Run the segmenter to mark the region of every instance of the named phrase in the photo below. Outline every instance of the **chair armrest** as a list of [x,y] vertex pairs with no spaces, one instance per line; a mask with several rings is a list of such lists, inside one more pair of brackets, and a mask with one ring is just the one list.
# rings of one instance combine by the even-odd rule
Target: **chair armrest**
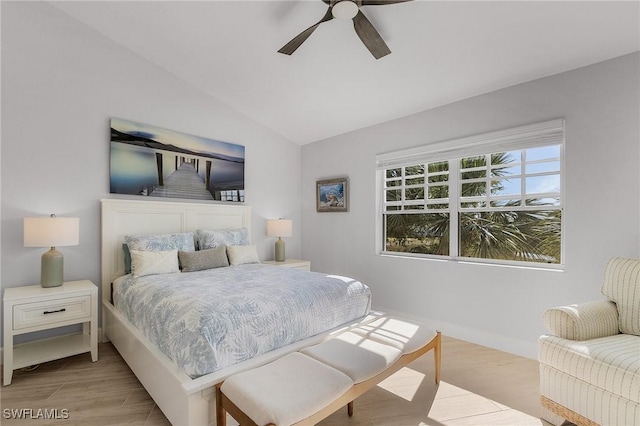
[[547,310],[543,315],[544,325],[551,334],[555,336],[571,340],[585,340],[614,335],[619,333],[618,324],[618,313],[614,301],[599,301],[558,307]]

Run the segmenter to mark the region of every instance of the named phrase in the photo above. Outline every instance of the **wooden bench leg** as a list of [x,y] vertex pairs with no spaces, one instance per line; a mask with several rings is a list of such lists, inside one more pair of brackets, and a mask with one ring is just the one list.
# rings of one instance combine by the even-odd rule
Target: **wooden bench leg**
[[435,383],[438,384],[440,383],[441,367],[441,332],[437,330],[436,343],[434,349],[435,372]]
[[348,416],[351,417],[353,416],[353,413],[354,401],[352,401],[347,404],[347,406]]
[[222,399],[221,384],[217,384],[215,387],[216,391],[216,426],[226,426],[226,411],[223,406]]

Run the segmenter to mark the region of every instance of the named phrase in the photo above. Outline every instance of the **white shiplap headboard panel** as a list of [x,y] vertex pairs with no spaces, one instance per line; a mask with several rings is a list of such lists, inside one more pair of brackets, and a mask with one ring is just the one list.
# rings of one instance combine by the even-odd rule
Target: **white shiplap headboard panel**
[[251,235],[251,207],[243,205],[219,204],[207,204],[121,199],[102,199],[101,204],[101,275],[103,300],[108,300],[110,292],[110,283],[117,277],[124,274],[124,258],[122,246],[126,234],[136,234],[167,233],[193,231],[197,229],[220,230],[246,227]]

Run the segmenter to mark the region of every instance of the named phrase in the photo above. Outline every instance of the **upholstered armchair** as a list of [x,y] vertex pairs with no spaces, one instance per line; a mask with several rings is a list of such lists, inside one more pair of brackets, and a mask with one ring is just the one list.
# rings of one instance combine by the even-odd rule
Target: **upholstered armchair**
[[542,408],[542,418],[555,425],[561,425],[566,419],[578,425],[640,425],[640,260],[620,258],[612,258],[606,266],[602,292],[609,300],[592,302],[554,308],[546,311],[543,316],[544,323],[549,333],[540,337],[538,344],[538,354],[540,365],[540,385]]

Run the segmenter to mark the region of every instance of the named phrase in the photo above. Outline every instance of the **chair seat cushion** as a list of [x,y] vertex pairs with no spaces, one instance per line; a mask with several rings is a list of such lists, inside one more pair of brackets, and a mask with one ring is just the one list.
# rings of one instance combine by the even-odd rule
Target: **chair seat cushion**
[[438,332],[412,320],[389,316],[385,316],[367,324],[359,326],[350,330],[351,332],[401,350],[403,354],[409,354],[423,347],[433,340],[436,336]]
[[640,402],[640,337],[632,335],[618,334],[618,335],[582,341],[569,340],[549,335],[542,335],[539,340],[539,360],[541,364],[547,365],[585,382],[589,383],[614,394],[638,403]]
[[353,384],[352,380],[346,375],[305,355],[294,352],[263,366],[233,375],[224,381],[221,390],[235,405],[259,425],[273,423],[277,425],[290,425],[305,419],[333,402],[346,392]]
[[301,352],[344,373],[352,379],[356,384],[375,376],[388,368],[402,355],[402,351],[391,346],[372,340],[351,332],[344,332],[320,344],[303,349]]

